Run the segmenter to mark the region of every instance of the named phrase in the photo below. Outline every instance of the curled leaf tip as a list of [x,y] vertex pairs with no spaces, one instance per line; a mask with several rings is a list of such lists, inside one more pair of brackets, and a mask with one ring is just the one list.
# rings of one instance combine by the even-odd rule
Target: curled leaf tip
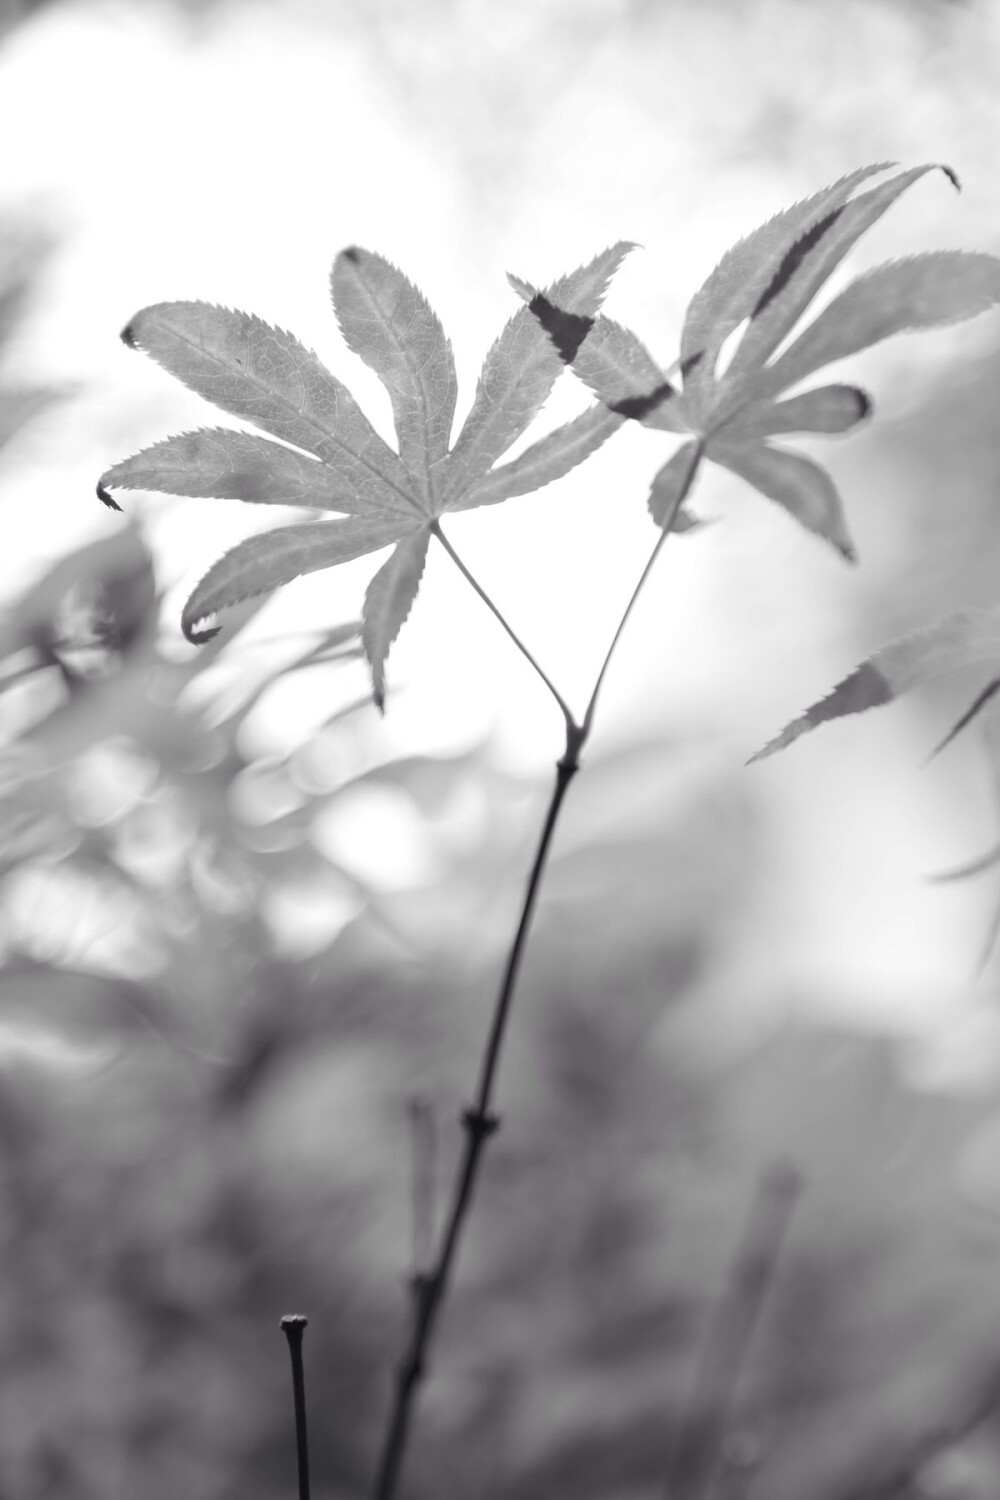
[[355,264],[359,263],[361,258],[361,252],[359,247],[353,245],[346,248],[341,252],[344,258]]
[[219,634],[221,629],[219,626],[202,629],[197,629],[197,622],[182,622],[183,633],[192,645],[203,645]]
[[138,344],[130,321],[121,331],[119,336],[122,342],[128,347],[132,349],[138,349]]
[[957,192],[962,192],[961,183],[957,173],[953,168],[946,164],[940,164],[940,168],[951,182]]
[[121,512],[122,508],[113,498],[103,484],[99,481],[96,487],[97,498],[106,506],[116,511]]

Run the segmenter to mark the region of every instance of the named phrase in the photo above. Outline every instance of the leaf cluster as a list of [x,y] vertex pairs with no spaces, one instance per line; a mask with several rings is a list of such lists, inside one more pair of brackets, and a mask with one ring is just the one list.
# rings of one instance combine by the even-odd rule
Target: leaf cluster
[[[182,613],[183,632],[196,644],[211,638],[204,620],[242,599],[268,591],[303,574],[343,563],[391,545],[394,549],[372,580],[364,600],[361,635],[371,667],[376,704],[384,704],[386,656],[414,603],[430,538],[443,514],[497,503],[540,487],[572,470],[623,422],[599,402],[504,464],[497,463],[538,414],[563,366],[533,314],[522,307],[511,318],[487,354],[469,414],[451,446],[458,385],[451,345],[427,300],[395,266],[377,254],[352,246],[336,256],[331,279],[334,308],[346,343],[381,378],[390,397],[399,452],[382,440],[347,388],[290,334],[248,314],[197,302],[160,303],[140,311],[121,334],[127,345],[144,350],[199,395],[271,436],[213,427],[166,438],[106,471],[97,492],[111,506],[111,488],[151,489],[174,494],[308,507],[340,517],[307,521],[252,536],[224,555],[195,588]],[[621,241],[549,287],[546,293],[576,316],[593,317],[630,245]]]
[[[692,299],[686,311],[677,362],[664,370],[632,331],[601,314],[586,326],[567,309],[523,282],[513,282],[574,371],[612,412],[687,438],[653,478],[648,505],[656,524],[674,531],[693,524],[685,509],[693,472],[703,456],[735,474],[853,561],[856,556],[835,482],[821,464],[772,441],[790,434],[826,435],[847,432],[872,412],[871,398],[857,386],[836,383],[787,394],[815,372],[899,332],[953,323],[973,316],[1000,301],[1000,260],[990,255],[952,251],[916,255],[876,267],[855,279],[800,332],[800,319],[858,240],[910,186],[935,168],[927,164],[900,173],[857,195],[861,183],[887,170],[883,163],[861,168],[771,218],[729,249]],[[940,167],[958,188],[952,169]],[[719,360],[725,345],[731,357]]]
[[[903,331],[953,324],[1000,303],[1000,259],[986,254],[942,250],[879,265],[852,281],[803,328],[802,317],[860,238],[933,164],[920,165],[865,186],[888,169],[880,163],[862,167],[772,217],[728,250],[688,304],[675,363],[662,368],[637,335],[599,310],[611,279],[633,245],[621,241],[543,289],[510,275],[522,303],[486,355],[471,408],[452,444],[458,382],[450,342],[426,298],[392,263],[356,246],[338,254],[331,275],[333,304],[345,342],[380,377],[390,396],[398,448],[383,442],[346,386],[292,335],[252,315],[198,302],[159,303],[138,313],[121,334],[198,394],[267,434],[213,427],[166,438],[107,470],[97,487],[100,498],[115,507],[110,489],[127,488],[304,507],[324,515],[250,537],[225,554],[198,584],[182,612],[183,632],[198,644],[216,633],[204,623],[219,611],[306,574],[392,546],[365,595],[360,633],[378,707],[385,705],[385,661],[417,595],[430,539],[446,514],[501,502],[553,482],[587,458],[628,419],[685,439],[652,479],[648,510],[663,533],[691,528],[688,497],[704,458],[735,474],[853,561],[855,554],[836,484],[820,463],[775,441],[783,436],[844,434],[871,414],[871,398],[857,386],[834,382],[798,392],[800,384],[827,366]],[[499,462],[541,410],[562,368],[569,365],[598,400],[508,462]],[[805,727],[832,713],[811,709]],[[792,725],[780,743],[802,731]]]

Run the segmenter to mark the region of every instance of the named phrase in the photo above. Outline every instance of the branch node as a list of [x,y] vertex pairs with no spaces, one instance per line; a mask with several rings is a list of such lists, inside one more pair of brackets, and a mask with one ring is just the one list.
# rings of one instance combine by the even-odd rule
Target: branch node
[[499,1117],[478,1108],[467,1108],[462,1115],[462,1124],[472,1138],[478,1140],[484,1140],[496,1133],[500,1125]]

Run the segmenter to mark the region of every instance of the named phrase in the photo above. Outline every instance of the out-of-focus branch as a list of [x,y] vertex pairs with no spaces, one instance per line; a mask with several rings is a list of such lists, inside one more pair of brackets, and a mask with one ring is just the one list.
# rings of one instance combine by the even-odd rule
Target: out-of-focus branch
[[665,1500],[697,1500],[709,1494],[717,1470],[739,1377],[802,1185],[798,1172],[788,1165],[772,1167],[762,1178],[748,1217],[741,1245],[735,1254],[729,1281],[710,1321],[698,1366],[691,1398],[679,1424],[668,1474]]

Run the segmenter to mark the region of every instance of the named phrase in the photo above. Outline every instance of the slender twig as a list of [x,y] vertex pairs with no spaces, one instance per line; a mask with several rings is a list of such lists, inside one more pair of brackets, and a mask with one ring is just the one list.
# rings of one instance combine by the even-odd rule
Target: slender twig
[[801,1188],[801,1179],[794,1169],[778,1166],[764,1176],[751,1209],[741,1245],[736,1253],[727,1287],[714,1312],[701,1353],[692,1396],[678,1427],[665,1494],[669,1500],[694,1500],[709,1492],[720,1458],[736,1386]]
[[703,448],[699,442],[686,479],[662,527],[661,535],[625,610],[603,664],[583,724],[578,724],[562,695],[455,552],[435,519],[431,528],[462,573],[552,693],[565,718],[566,748],[556,767],[556,777],[535,857],[529,874],[522,909],[497,996],[482,1061],[475,1103],[462,1116],[465,1140],[436,1262],[430,1271],[413,1277],[413,1320],[407,1348],[397,1371],[395,1392],[373,1492],[375,1500],[393,1500],[404,1455],[415,1394],[424,1372],[434,1329],[445,1295],[475,1185],[485,1141],[498,1129],[499,1121],[490,1108],[502,1047],[521,962],[546,861],[565,794],[580,764],[580,755],[590,733],[600,687],[634,604],[698,471]]
[[529,663],[545,685],[557,703],[565,719],[568,731],[576,727],[575,719],[570,708],[550,678],[495,604],[463,562],[435,519],[430,528],[459,570],[496,618],[517,648]]
[[487,1139],[498,1129],[499,1121],[490,1108],[502,1043],[521,960],[532,919],[539,886],[564,796],[579,764],[580,734],[568,732],[566,754],[558,764],[556,779],[525,893],[521,914],[497,998],[485,1051],[474,1105],[464,1111],[462,1121],[466,1138],[435,1268],[415,1281],[415,1314],[410,1340],[397,1374],[396,1393],[374,1490],[375,1500],[392,1500],[405,1447],[415,1390],[423,1374],[430,1341],[452,1269],[463,1224],[470,1205],[482,1151]]
[[698,473],[703,452],[703,445],[700,441],[694,450],[685,483],[681,487],[665,520],[659,537],[627,604],[601,667],[583,719],[583,731],[584,741],[589,735],[593,720],[599,694],[613,655],[640,594],[670,533],[681,506],[690,493]]
[[433,1111],[427,1100],[414,1097],[409,1103],[412,1143],[412,1190],[411,1199],[413,1275],[415,1280],[422,1275],[429,1260],[433,1238],[436,1155],[436,1135]]
[[310,1500],[309,1467],[302,1345],[307,1319],[301,1315],[287,1315],[281,1319],[281,1328],[287,1338],[291,1360],[295,1417],[299,1500]]

